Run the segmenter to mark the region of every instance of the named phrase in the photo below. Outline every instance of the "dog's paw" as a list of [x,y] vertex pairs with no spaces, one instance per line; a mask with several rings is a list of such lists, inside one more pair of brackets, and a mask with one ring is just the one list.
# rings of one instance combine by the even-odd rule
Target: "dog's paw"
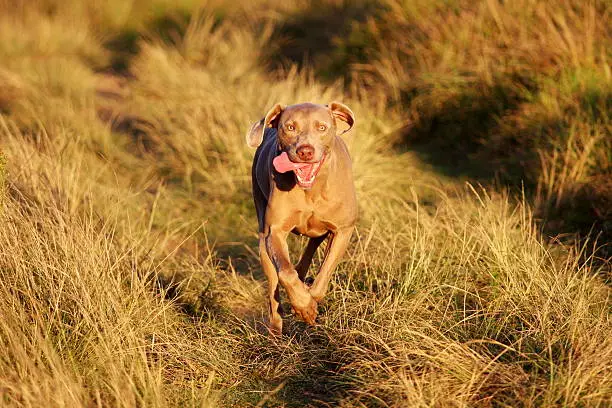
[[281,336],[282,334],[282,319],[278,320],[272,320],[268,322],[267,328],[270,334],[274,336]]
[[318,311],[317,310],[317,302],[310,296],[308,302],[304,306],[296,305],[297,304],[292,305],[292,310],[296,316],[305,322],[310,325],[314,325],[315,323]]

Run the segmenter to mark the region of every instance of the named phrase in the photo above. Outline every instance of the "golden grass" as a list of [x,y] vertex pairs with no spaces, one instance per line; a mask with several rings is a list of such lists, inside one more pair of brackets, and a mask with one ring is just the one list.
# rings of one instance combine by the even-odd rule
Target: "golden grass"
[[[381,2],[378,16],[354,21],[352,30],[369,30],[364,43],[352,32],[350,47],[365,48],[368,61],[348,61],[349,75],[331,83],[321,81],[316,64],[271,71],[267,63],[278,26],[320,9],[342,10],[362,3],[342,1],[267,3],[137,1],[97,3],[48,1],[40,2],[0,2],[0,147],[2,151],[0,229],[0,347],[0,399],[3,406],[420,406],[542,406],[603,407],[612,404],[612,327],[610,320],[609,263],[586,242],[569,245],[547,239],[536,219],[565,209],[566,202],[581,208],[584,190],[601,193],[592,206],[605,215],[605,178],[610,168],[610,74],[605,45],[611,44],[605,3],[562,0],[551,2]],[[335,274],[329,296],[320,306],[319,325],[310,328],[288,317],[284,337],[270,338],[263,326],[265,281],[258,265],[256,225],[250,194],[250,151],[243,142],[243,132],[275,102],[326,101],[341,99],[355,111],[359,124],[346,138],[352,152],[361,216],[351,247]],[[521,195],[468,173],[452,174],[443,167],[449,151],[411,149],[411,143],[422,136],[449,137],[450,146],[480,146],[470,160],[501,169],[506,162],[499,155],[512,139],[530,154],[523,177],[533,186]],[[123,77],[107,71],[118,51],[108,40],[124,32],[137,32],[138,42]],[[177,24],[168,29],[155,24],[170,15]],[[339,35],[331,52],[345,49]],[[482,141],[462,139],[474,131]],[[450,131],[464,122],[466,130]]]

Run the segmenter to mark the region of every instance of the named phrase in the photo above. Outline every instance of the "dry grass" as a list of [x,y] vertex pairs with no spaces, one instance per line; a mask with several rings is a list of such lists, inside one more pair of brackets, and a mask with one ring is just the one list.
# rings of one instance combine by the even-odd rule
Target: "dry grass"
[[[0,398],[3,406],[356,406],[533,406],[604,407],[612,404],[612,325],[610,321],[610,264],[602,247],[610,235],[610,54],[609,8],[605,2],[560,0],[550,2],[368,1],[252,2],[136,1],[99,3],[49,1],[0,2],[0,146],[2,150],[0,202],[0,314]],[[249,165],[253,153],[243,143],[244,130],[275,102],[326,101],[341,99],[357,112],[358,126],[346,139],[351,150],[362,217],[348,253],[336,272],[328,298],[320,305],[319,325],[309,328],[289,317],[283,338],[270,338],[263,327],[265,282],[256,258],[256,223],[250,195]],[[325,31],[326,43],[317,48],[305,27],[336,22],[343,11],[352,18]],[[326,51],[297,60],[306,50],[280,55],[288,43]],[[585,240],[567,244],[546,234],[579,231]]]

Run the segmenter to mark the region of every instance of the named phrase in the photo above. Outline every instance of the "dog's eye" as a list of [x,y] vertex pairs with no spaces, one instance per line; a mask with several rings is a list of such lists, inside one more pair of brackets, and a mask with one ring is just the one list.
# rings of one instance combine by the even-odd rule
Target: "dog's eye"
[[295,126],[291,124],[289,124],[285,126],[288,131],[293,131],[295,130]]
[[327,129],[326,125],[322,124],[318,126],[318,130],[322,132],[326,130]]

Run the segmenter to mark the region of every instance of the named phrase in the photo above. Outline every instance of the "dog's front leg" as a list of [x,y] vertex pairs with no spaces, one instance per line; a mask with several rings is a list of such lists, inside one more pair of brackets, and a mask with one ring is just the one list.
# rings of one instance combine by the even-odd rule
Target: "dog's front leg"
[[297,272],[290,261],[288,247],[286,240],[288,235],[288,231],[284,231],[280,226],[270,226],[266,238],[266,247],[268,254],[274,265],[278,274],[279,281],[285,289],[290,300],[293,309],[297,316],[304,320],[307,323],[313,325],[317,314],[317,304],[311,295],[306,285],[301,281]]
[[272,332],[279,335],[282,333],[282,307],[280,303],[279,287],[278,286],[279,281],[278,274],[269,256],[266,248],[264,235],[260,232],[259,244],[259,248],[261,263],[268,282],[268,295],[269,317],[269,327]]
[[326,250],[325,257],[319,272],[314,281],[310,289],[310,294],[316,301],[320,301],[324,296],[326,294],[331,277],[334,270],[345,251],[348,246],[353,231],[353,227],[348,227],[339,230],[332,234]]

